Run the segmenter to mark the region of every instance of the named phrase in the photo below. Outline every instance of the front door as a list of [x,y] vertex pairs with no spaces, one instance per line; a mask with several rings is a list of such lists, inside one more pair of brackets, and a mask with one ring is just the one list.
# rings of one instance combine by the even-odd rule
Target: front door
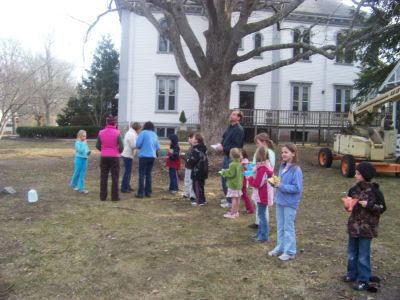
[[243,119],[241,123],[245,130],[245,141],[248,142],[252,142],[254,138],[254,102],[255,92],[253,91],[242,91],[241,89],[239,97],[239,108],[242,110],[243,114]]

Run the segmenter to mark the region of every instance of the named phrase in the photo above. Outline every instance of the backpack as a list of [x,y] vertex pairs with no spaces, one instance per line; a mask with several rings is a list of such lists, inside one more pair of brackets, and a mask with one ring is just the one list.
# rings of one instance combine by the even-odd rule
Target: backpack
[[193,167],[192,172],[193,178],[197,178],[206,179],[208,178],[208,159],[207,152],[205,153],[201,152],[203,151],[195,150],[196,151],[200,154],[199,155],[200,159],[198,161]]

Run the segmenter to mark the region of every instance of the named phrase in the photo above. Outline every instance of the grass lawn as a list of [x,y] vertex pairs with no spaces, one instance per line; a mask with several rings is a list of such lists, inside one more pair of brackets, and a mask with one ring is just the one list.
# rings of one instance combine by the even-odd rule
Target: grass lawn
[[[206,194],[209,204],[202,208],[193,208],[188,201],[167,192],[168,174],[162,161],[157,161],[154,172],[153,198],[137,199],[131,194],[121,194],[121,202],[99,201],[99,155],[92,140],[89,144],[92,151],[85,186],[90,192],[86,195],[72,191],[68,186],[73,170],[73,141],[16,139],[0,141],[0,188],[11,186],[19,192],[15,196],[0,194],[0,299],[394,299],[400,299],[400,218],[399,179],[391,174],[376,177],[385,196],[388,209],[382,217],[378,238],[373,240],[372,249],[373,273],[383,278],[382,286],[378,293],[356,292],[340,280],[346,269],[346,248],[347,242],[346,225],[348,214],[342,207],[341,198],[355,180],[339,175],[337,162],[331,169],[320,168],[317,164],[318,147],[301,148],[301,161],[304,174],[304,194],[298,211],[296,227],[297,232],[298,254],[294,261],[284,262],[265,254],[275,246],[276,232],[274,207],[270,212],[271,242],[264,244],[254,243],[250,238],[255,232],[246,226],[254,222],[254,215],[241,214],[240,218],[233,220],[223,219],[224,210],[218,206],[222,196],[219,177],[215,176],[222,162],[222,156],[211,156],[211,175],[206,184]],[[30,186],[38,190],[39,202],[32,204],[26,202],[26,194]],[[133,183],[137,183],[137,161],[135,161]]]

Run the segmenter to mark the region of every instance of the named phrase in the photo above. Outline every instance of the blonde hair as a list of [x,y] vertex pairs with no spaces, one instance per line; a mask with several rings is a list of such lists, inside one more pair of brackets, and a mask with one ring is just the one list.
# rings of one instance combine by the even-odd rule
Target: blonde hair
[[256,162],[263,162],[269,159],[268,151],[265,147],[261,147],[256,150],[255,157]]
[[242,158],[241,151],[239,148],[232,148],[230,151],[230,158],[233,159],[240,159]]
[[86,131],[84,130],[79,130],[77,134],[77,139],[80,139],[84,134],[87,135]]
[[289,144],[285,144],[280,148],[286,148],[295,155],[293,157],[291,162],[294,164],[298,164],[299,159],[298,156],[298,149],[296,145],[292,143],[287,143]]

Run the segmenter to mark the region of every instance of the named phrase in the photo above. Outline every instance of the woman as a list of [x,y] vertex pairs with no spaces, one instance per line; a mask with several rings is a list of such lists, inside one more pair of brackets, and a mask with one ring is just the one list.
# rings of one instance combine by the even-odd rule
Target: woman
[[151,174],[154,163],[154,161],[157,156],[157,152],[160,148],[160,146],[157,135],[154,131],[154,124],[149,121],[144,124],[143,129],[139,135],[136,142],[136,146],[139,150],[139,174],[138,191],[134,197],[140,198],[147,197],[151,197],[152,189],[152,179]]

